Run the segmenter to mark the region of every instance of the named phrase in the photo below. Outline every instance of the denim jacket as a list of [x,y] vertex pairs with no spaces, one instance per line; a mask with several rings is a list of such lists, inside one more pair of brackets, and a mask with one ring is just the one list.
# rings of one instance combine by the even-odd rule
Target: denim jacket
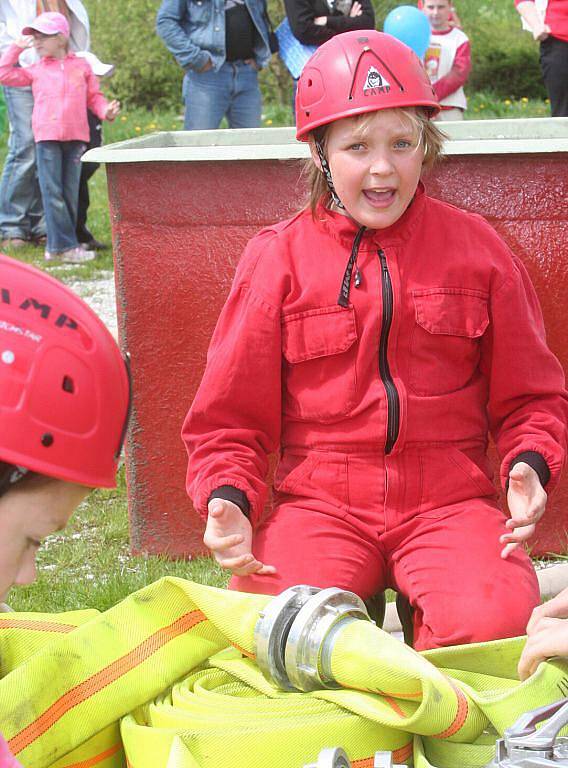
[[[157,15],[156,29],[158,34],[184,70],[200,70],[211,59],[214,70],[218,71],[225,61],[225,0],[163,0]],[[259,68],[267,65],[271,56],[268,41],[268,29],[266,20],[264,0],[245,0],[246,6],[259,34],[254,51],[255,62]]]

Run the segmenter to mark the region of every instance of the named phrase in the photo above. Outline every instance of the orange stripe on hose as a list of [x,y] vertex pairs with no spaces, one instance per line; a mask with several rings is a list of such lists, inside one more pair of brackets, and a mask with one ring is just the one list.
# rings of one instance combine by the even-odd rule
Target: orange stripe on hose
[[12,753],[16,755],[40,737],[70,710],[94,695],[145,661],[170,641],[205,620],[206,616],[200,611],[193,611],[182,616],[167,627],[161,628],[131,651],[65,693],[38,718],[8,741]]
[[5,629],[22,629],[33,630],[43,632],[54,632],[67,633],[76,629],[77,625],[59,624],[54,622],[25,619],[19,619],[15,618],[13,619],[0,620],[0,630]]
[[437,738],[444,739],[452,736],[460,730],[464,724],[468,715],[468,702],[463,692],[450,681],[451,686],[456,694],[458,706],[456,716],[448,728],[444,731],[431,737],[432,738]]
[[64,768],[90,768],[113,756],[122,750],[122,743],[119,743],[108,749],[104,752],[80,762],[66,765]]
[[[413,751],[413,743],[412,741],[404,746],[392,752],[392,757],[393,763],[399,763],[411,756]],[[352,768],[374,768],[374,756],[370,757],[352,761]]]
[[373,689],[365,688],[354,686],[350,684],[348,688],[352,690],[357,690],[366,693],[376,693],[382,696],[385,700],[391,707],[398,716],[402,718],[406,718],[407,716],[405,712],[401,708],[398,704],[395,699],[385,694],[382,690],[378,689]]
[[251,652],[244,649],[235,643],[233,642],[232,644],[234,648],[235,648],[242,654],[246,657],[252,660],[255,660],[256,658],[255,654]]

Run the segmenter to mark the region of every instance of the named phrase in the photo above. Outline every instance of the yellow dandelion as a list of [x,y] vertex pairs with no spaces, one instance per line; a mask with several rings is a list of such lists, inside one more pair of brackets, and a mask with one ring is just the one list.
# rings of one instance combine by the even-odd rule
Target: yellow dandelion
[[137,133],[141,132],[141,127],[136,125],[135,130]]
[[177,128],[177,124],[176,123],[172,123],[171,127],[173,128],[171,129],[175,129]]
[[524,104],[528,103],[528,98],[526,97],[522,97],[521,100],[522,103]]
[[149,126],[150,129],[155,130],[157,126],[155,123],[151,123]]
[[273,120],[271,119],[267,119],[266,121],[266,125],[271,125],[273,124]]
[[506,106],[510,106],[511,104],[511,100],[507,99],[505,99],[504,103]]
[[485,103],[484,105],[483,103],[479,105],[479,109],[481,110],[485,109]]
[[126,122],[127,118],[127,116],[126,115],[122,115],[121,118],[120,118],[122,122]]
[[548,105],[549,103],[550,105],[550,100],[549,98],[545,98],[544,103]]

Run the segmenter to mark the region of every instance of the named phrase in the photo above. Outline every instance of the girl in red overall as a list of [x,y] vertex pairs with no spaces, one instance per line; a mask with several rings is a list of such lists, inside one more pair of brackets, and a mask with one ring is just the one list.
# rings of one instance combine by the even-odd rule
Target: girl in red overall
[[[440,152],[441,135],[429,119],[440,110],[423,67],[411,50],[388,35],[371,31],[340,34],[319,48],[302,72],[297,93],[297,139],[309,142],[314,165],[311,208],[260,232],[247,246],[211,343],[203,380],[184,425],[183,436],[189,453],[188,492],[207,523],[204,541],[224,568],[232,570],[231,588],[270,595],[298,583],[352,590],[365,599],[390,586],[407,597],[414,611],[414,647],[423,649],[522,634],[540,595],[531,562],[520,544],[532,534],[564,462],[568,408],[562,368],[546,346],[540,308],[524,267],[483,219],[426,196],[419,174]],[[510,521],[500,509],[486,454],[490,432],[501,456],[500,482],[507,491]],[[267,456],[279,450],[272,509],[265,518]]]

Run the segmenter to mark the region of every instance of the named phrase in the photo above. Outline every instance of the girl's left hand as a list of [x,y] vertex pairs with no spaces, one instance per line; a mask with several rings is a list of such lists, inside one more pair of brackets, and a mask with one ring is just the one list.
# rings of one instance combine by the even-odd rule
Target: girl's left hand
[[360,3],[356,0],[355,0],[351,8],[349,15],[351,17],[356,17],[362,15],[362,7]]
[[325,26],[327,23],[327,17],[325,16],[321,16],[319,17],[315,17],[314,20],[314,24],[320,26]]
[[511,470],[509,474],[509,486],[507,496],[507,502],[511,517],[505,524],[509,531],[500,537],[500,543],[505,545],[501,553],[501,557],[506,559],[517,546],[527,540],[533,535],[537,523],[544,513],[547,499],[547,495],[542,486],[538,475],[534,469],[524,462],[519,462]]
[[105,116],[105,119],[112,122],[117,116],[120,112],[121,106],[119,100],[113,100],[108,104],[107,109]]

